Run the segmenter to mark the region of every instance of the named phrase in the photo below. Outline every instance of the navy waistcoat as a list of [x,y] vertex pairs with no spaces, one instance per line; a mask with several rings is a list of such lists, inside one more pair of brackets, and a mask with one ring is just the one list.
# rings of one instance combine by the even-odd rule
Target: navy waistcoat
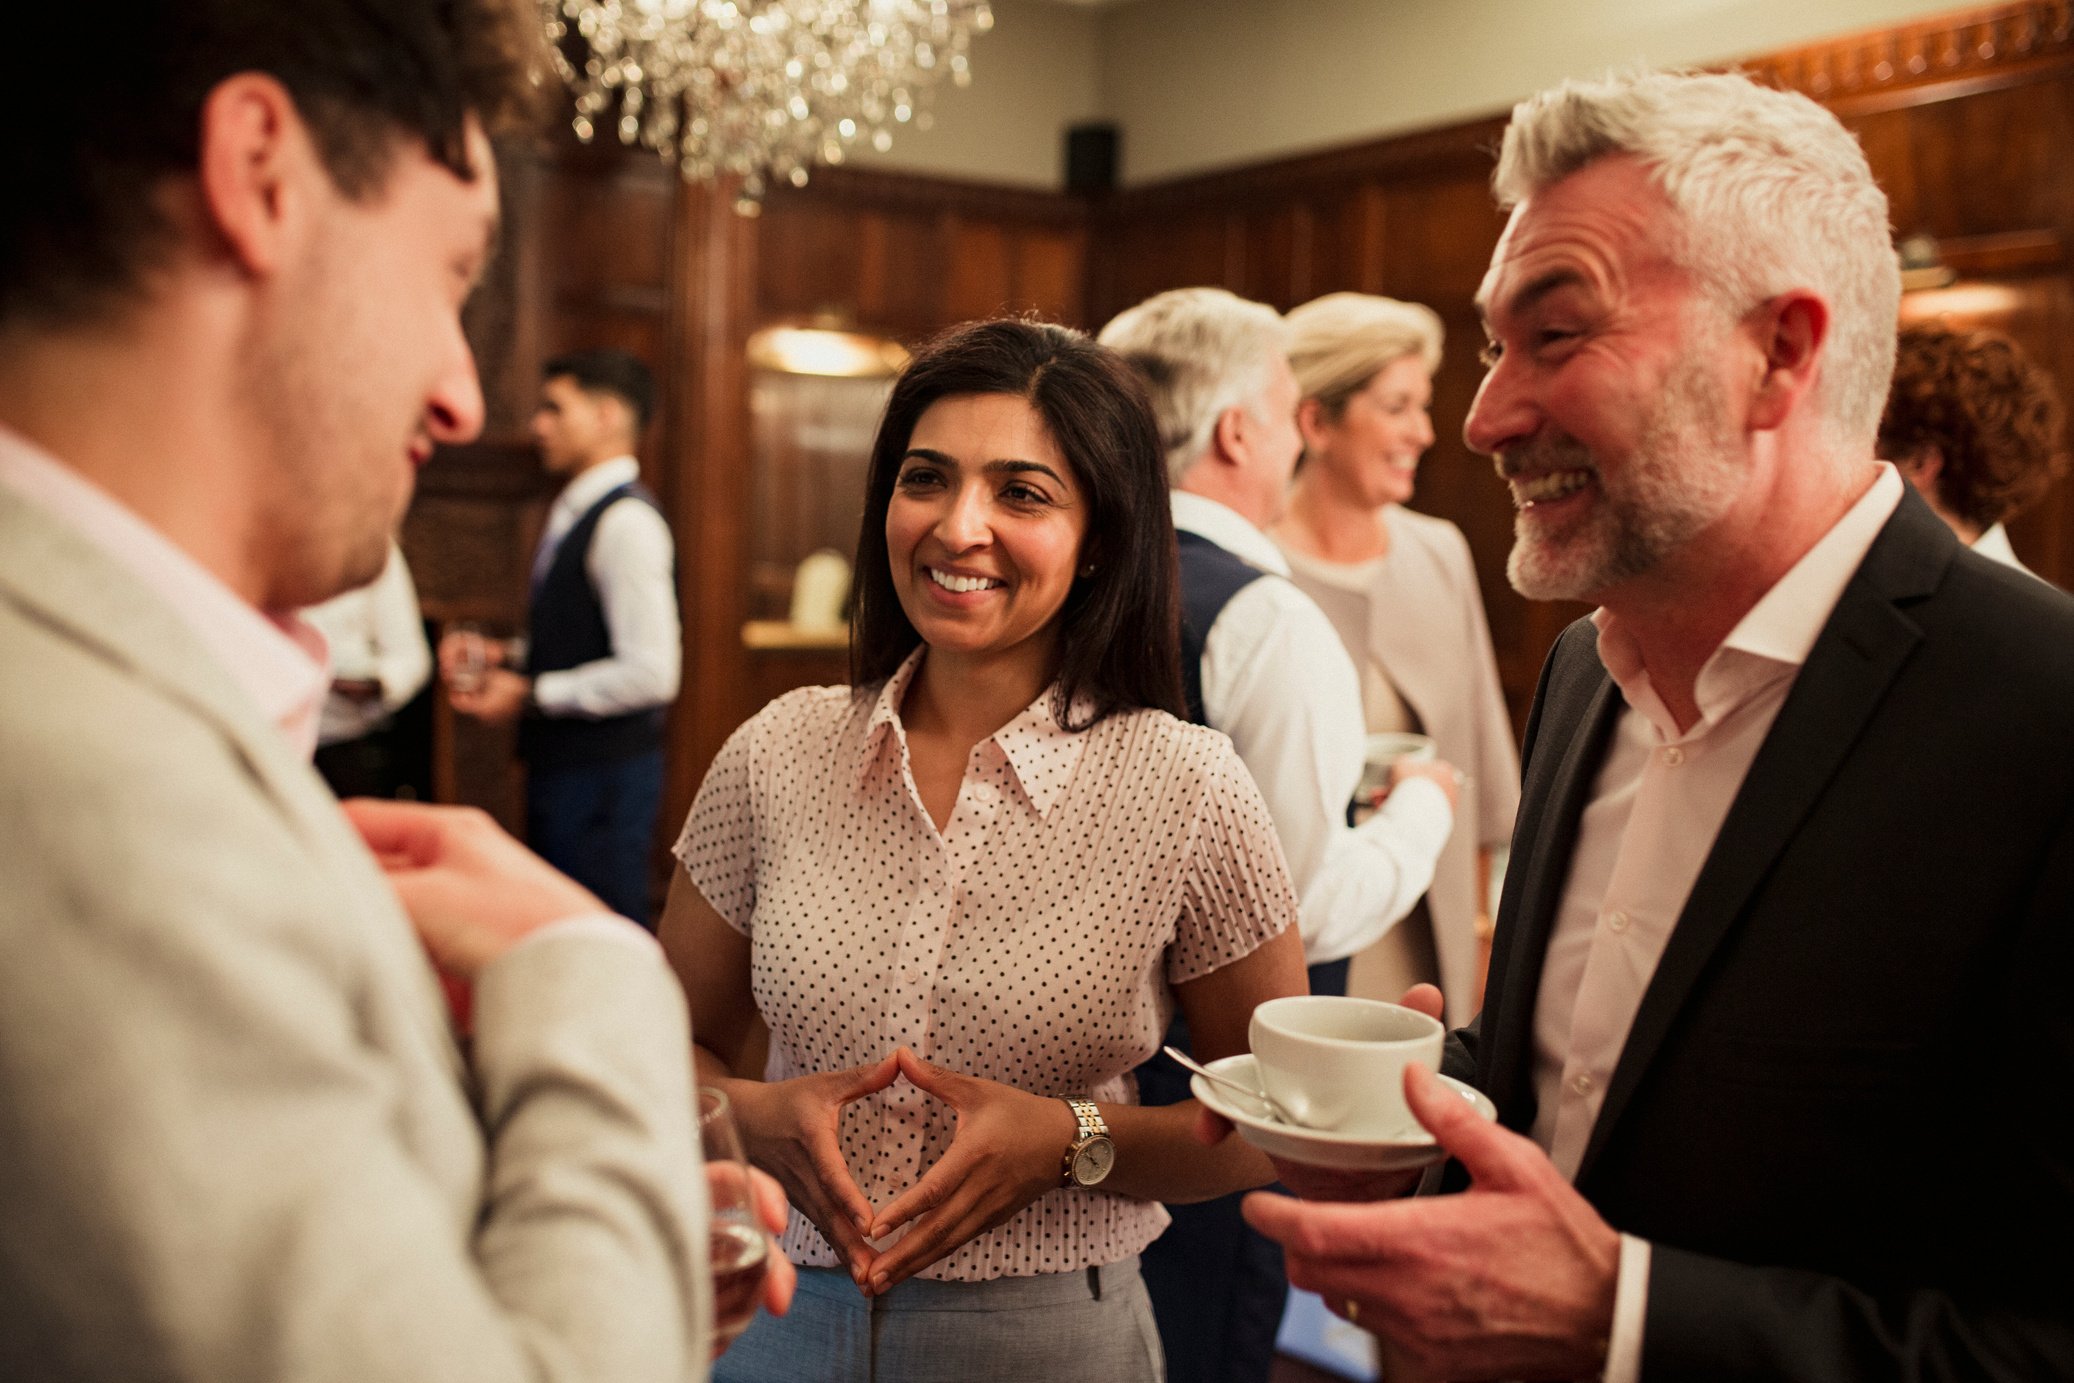
[[1252,582],[1268,574],[1206,538],[1186,530],[1177,530],[1182,612],[1182,659],[1187,715],[1194,723],[1208,725],[1203,706],[1201,666],[1207,635],[1228,602]]
[[[601,515],[614,503],[627,499],[659,508],[652,494],[632,481],[607,493],[579,518],[562,539],[531,595],[528,668],[535,675],[577,667],[612,655],[613,648],[602,602],[588,575],[587,559]],[[615,716],[595,718],[528,713],[519,726],[518,746],[521,757],[534,768],[615,761],[660,748],[664,739],[666,708],[658,706]]]

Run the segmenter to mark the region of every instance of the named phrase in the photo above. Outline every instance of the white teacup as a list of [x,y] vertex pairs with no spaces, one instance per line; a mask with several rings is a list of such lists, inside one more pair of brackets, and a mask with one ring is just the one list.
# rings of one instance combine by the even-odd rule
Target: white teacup
[[1409,732],[1382,732],[1368,735],[1364,744],[1364,767],[1358,794],[1363,801],[1376,791],[1389,786],[1391,766],[1400,759],[1429,763],[1437,758],[1437,745],[1430,736]]
[[1390,1141],[1419,1136],[1422,1129],[1404,1102],[1404,1068],[1413,1061],[1438,1070],[1445,1033],[1440,1021],[1402,1005],[1352,997],[1304,995],[1269,1000],[1253,1010],[1249,1038],[1261,1080],[1270,1096],[1297,1122],[1307,1127]]

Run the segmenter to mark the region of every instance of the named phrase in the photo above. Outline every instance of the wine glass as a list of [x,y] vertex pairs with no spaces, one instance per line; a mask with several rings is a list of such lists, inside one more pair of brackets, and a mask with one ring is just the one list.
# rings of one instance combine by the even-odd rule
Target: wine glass
[[458,621],[448,625],[442,643],[442,660],[449,684],[453,689],[466,693],[477,691],[482,687],[491,662],[488,639],[480,625],[469,621]]
[[698,1091],[698,1120],[710,1201],[710,1237],[714,1300],[714,1342],[717,1349],[729,1344],[747,1326],[756,1313],[768,1263],[769,1241],[757,1214],[747,1164],[727,1096],[717,1088],[702,1085]]

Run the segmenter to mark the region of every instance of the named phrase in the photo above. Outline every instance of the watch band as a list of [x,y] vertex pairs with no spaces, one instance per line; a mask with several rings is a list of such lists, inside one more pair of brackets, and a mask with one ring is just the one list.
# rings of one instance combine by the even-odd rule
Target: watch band
[[1074,1112],[1078,1126],[1076,1143],[1096,1135],[1106,1135],[1109,1131],[1097,1105],[1092,1100],[1076,1096],[1061,1097]]
[[1077,1156],[1091,1141],[1099,1138],[1107,1142],[1109,1131],[1097,1105],[1086,1097],[1072,1096],[1060,1096],[1075,1116],[1077,1128],[1074,1140],[1065,1150],[1061,1163],[1061,1186],[1078,1185],[1074,1176],[1074,1166]]

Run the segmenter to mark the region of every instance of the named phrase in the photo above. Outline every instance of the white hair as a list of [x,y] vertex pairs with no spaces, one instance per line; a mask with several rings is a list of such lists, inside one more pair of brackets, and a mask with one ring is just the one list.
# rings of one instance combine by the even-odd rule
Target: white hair
[[1099,333],[1099,342],[1123,355],[1147,381],[1165,452],[1170,483],[1177,483],[1208,450],[1218,420],[1230,407],[1243,407],[1258,416],[1274,362],[1286,349],[1287,329],[1274,309],[1219,288],[1197,287],[1165,291],[1119,314]]
[[1834,446],[1867,452],[1872,446],[1894,362],[1900,286],[1886,200],[1856,139],[1828,112],[1802,95],[1765,88],[1740,75],[1651,72],[1564,83],[1515,106],[1492,183],[1501,207],[1509,208],[1605,156],[1624,154],[1637,158],[1680,216],[1681,243],[1666,248],[1729,322],[1788,288],[1812,289],[1828,301],[1831,329],[1810,403]]

